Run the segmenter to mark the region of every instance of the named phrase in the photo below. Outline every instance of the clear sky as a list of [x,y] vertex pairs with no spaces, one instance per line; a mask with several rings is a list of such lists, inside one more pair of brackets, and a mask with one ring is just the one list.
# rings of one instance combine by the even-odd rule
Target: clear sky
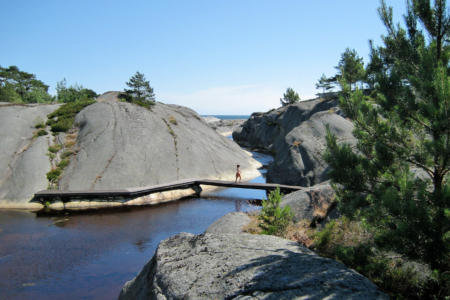
[[[334,75],[341,54],[348,47],[357,51],[368,62],[368,40],[372,38],[377,46],[381,44],[381,35],[386,33],[376,10],[380,4],[378,0],[291,0],[164,0],[78,0],[74,1],[38,0],[0,0],[1,13],[0,24],[0,64],[3,68],[14,64],[24,71],[32,73],[49,86],[49,92],[55,94],[56,82],[66,78],[69,85],[77,83],[98,92],[124,90],[126,81],[138,71],[145,74],[155,92],[157,101],[187,106],[202,114],[250,114],[256,111],[266,111],[280,106],[279,100],[288,86],[298,92],[302,100],[314,98],[316,80],[324,73],[328,76]],[[405,11],[406,0],[386,0],[387,4],[394,7],[395,21],[403,23],[402,15]]]

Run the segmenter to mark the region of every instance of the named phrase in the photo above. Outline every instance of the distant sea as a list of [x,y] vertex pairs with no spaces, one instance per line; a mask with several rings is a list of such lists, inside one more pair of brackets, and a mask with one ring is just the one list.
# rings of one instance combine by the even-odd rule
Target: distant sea
[[219,119],[247,119],[251,116],[249,115],[200,115],[203,117],[209,117],[209,116],[218,118]]

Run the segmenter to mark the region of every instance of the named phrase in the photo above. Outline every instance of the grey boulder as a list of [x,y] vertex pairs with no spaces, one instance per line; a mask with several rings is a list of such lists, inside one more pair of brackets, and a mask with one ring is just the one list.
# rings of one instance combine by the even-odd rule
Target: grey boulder
[[272,110],[266,113],[258,112],[253,113],[240,129],[233,132],[233,139],[239,144],[245,147],[258,148],[276,151],[276,142],[281,140],[292,130],[303,122],[307,120],[314,114],[321,111],[327,111],[331,109],[338,111],[337,106],[337,100],[326,100],[322,101],[317,99],[312,100],[303,101],[287,106]]
[[267,172],[267,182],[308,187],[319,183],[328,180],[327,170],[328,166],[322,158],[326,143],[326,125],[337,136],[340,142],[356,143],[352,134],[353,124],[344,117],[337,100],[329,100],[315,99],[297,103],[264,113],[253,113],[248,121],[244,123],[243,127],[233,132],[233,138],[240,146],[264,149],[275,155],[273,164],[269,168]]
[[216,221],[212,224],[206,229],[205,233],[210,234],[241,234],[243,227],[250,223],[250,218],[246,213],[240,212],[232,212],[225,215]]
[[327,172],[328,166],[322,156],[326,149],[326,129],[328,125],[331,132],[336,135],[340,143],[345,142],[353,145],[357,142],[352,133],[353,125],[350,121],[333,112],[324,111],[315,114],[288,133],[284,139],[278,143],[277,147],[278,151],[273,163],[269,167],[267,174],[267,182],[271,182],[308,187],[329,180]]
[[335,197],[335,193],[332,187],[328,184],[321,184],[299,191],[284,195],[280,206],[284,207],[288,205],[291,207],[291,211],[294,215],[293,222],[296,223],[302,220],[307,220],[312,226],[314,222],[319,222],[325,219],[329,213],[336,206]]
[[126,283],[118,298],[122,300],[129,299],[237,299],[389,299],[374,284],[356,272],[336,261],[320,257],[308,249],[293,242],[273,236],[267,236],[243,234],[237,235],[197,235],[182,233],[161,242],[155,254],[135,279]]

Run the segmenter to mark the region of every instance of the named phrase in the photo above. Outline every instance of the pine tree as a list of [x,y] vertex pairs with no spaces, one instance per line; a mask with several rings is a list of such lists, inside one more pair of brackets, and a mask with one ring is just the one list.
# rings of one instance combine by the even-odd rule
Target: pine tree
[[134,100],[141,101],[155,101],[155,97],[153,89],[150,85],[149,81],[146,81],[145,75],[141,73],[137,71],[135,75],[131,77],[129,82],[126,82],[126,85],[131,89],[124,89],[127,94],[132,96]]
[[280,188],[277,186],[275,190],[271,191],[269,195],[268,200],[263,199],[261,213],[258,218],[263,222],[259,225],[263,230],[263,234],[273,235],[280,236],[284,236],[286,232],[286,229],[293,217],[293,213],[291,211],[291,207],[287,205],[281,209],[280,205],[282,201],[283,194],[280,192]]
[[[7,102],[23,102],[28,100],[32,98],[30,93],[34,94],[38,93],[42,94],[47,92],[49,86],[44,84],[42,81],[36,79],[36,75],[22,71],[16,66],[11,66],[7,68],[2,68],[0,65],[0,100]],[[47,94],[45,97],[49,102],[53,100],[51,96]]]
[[[378,12],[389,33],[383,37],[384,47],[372,48],[369,67],[373,84],[377,92],[376,99],[369,100],[358,90],[351,94],[344,74],[342,83],[344,90],[340,99],[340,106],[354,123],[354,136],[359,140],[355,149],[346,144],[338,144],[335,136],[328,132],[325,159],[330,166],[329,174],[334,182],[341,210],[349,217],[358,218],[374,233],[376,245],[382,249],[392,250],[412,259],[418,259],[428,263],[440,274],[450,271],[450,90],[450,20],[444,0],[436,0],[433,7],[428,0],[407,1],[406,30],[393,23],[392,9],[382,2]],[[419,29],[418,23],[422,24],[423,31]]]
[[333,87],[333,85],[330,79],[325,76],[325,74],[324,74],[318,79],[318,83],[316,83],[316,89],[322,88],[323,89],[323,93],[325,93],[325,91],[328,91],[332,89]]
[[280,98],[280,103],[284,106],[296,103],[296,102],[300,101],[300,97],[297,92],[295,92],[291,87],[287,88],[286,93],[283,94],[283,98]]
[[338,64],[339,65],[335,67],[338,71],[336,78],[343,78],[349,86],[355,85],[356,89],[356,83],[364,78],[365,72],[364,67],[363,58],[359,57],[354,49],[347,48],[345,52],[341,54],[341,59]]

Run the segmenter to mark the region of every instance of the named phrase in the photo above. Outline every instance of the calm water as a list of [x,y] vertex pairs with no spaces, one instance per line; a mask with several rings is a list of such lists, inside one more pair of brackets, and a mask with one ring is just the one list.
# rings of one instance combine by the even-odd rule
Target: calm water
[[[216,191],[202,194],[202,198],[192,198],[154,206],[102,209],[97,211],[81,212],[55,212],[51,214],[20,211],[0,211],[0,299],[116,299],[125,282],[135,277],[152,255],[160,241],[179,232],[202,233],[212,223],[228,212],[254,210],[258,208],[245,203],[246,201],[265,197],[265,191],[258,191],[224,188]],[[264,165],[272,159],[268,156],[256,154]],[[258,177],[253,182],[265,182],[264,177]]]

